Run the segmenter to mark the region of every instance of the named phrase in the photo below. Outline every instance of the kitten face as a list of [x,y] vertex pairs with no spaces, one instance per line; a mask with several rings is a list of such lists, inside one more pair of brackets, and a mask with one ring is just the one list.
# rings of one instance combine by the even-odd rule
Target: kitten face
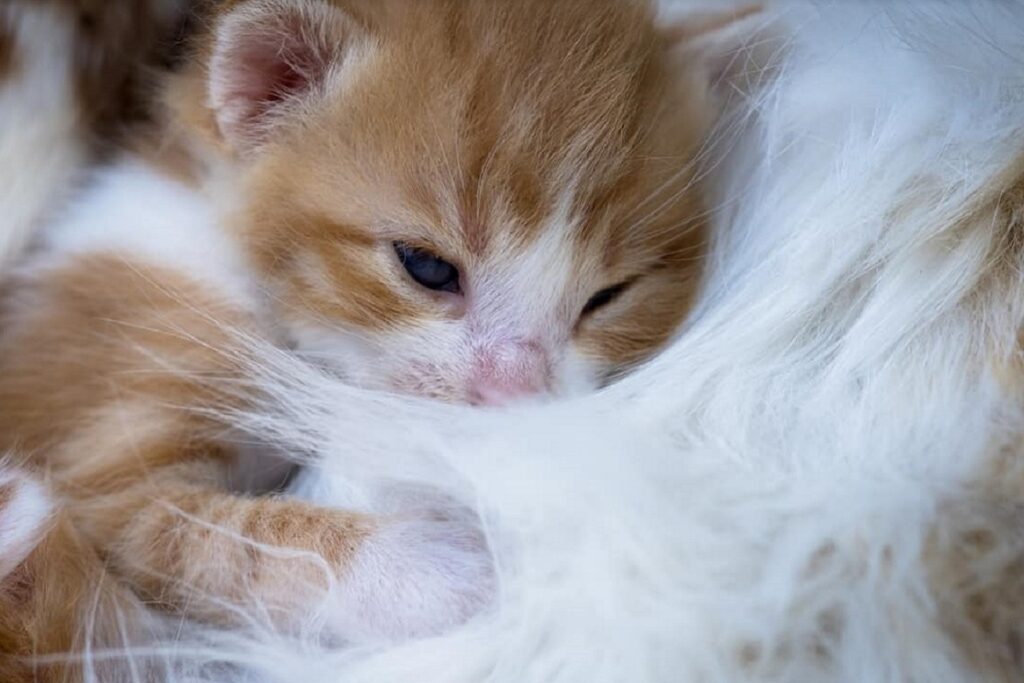
[[531,396],[572,393],[600,386],[655,352],[680,324],[695,293],[704,235],[694,162],[712,115],[705,87],[656,28],[645,3],[609,0],[563,3],[535,0],[337,2],[264,0],[237,3],[222,19],[210,55],[209,98],[219,133],[237,160],[239,204],[234,220],[267,280],[276,312],[299,351],[338,368],[359,385],[461,402],[496,404]]

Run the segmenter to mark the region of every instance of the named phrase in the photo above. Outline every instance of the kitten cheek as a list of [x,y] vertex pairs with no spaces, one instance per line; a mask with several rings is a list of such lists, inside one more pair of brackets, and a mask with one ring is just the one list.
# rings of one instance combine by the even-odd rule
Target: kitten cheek
[[301,357],[340,376],[346,381],[371,389],[371,378],[367,377],[366,369],[374,366],[379,356],[379,352],[366,333],[349,333],[341,326],[328,327],[317,321],[311,320],[291,320],[286,331],[288,346]]
[[420,397],[448,403],[465,403],[469,401],[464,385],[456,381],[457,373],[450,371],[446,373],[433,364],[426,362],[412,362],[395,369],[387,379],[382,389],[400,394]]
[[575,346],[571,346],[567,351],[563,359],[557,366],[554,381],[556,395],[568,397],[583,395],[593,392],[600,388],[601,384],[600,378],[607,372],[606,364],[594,358],[583,355]]

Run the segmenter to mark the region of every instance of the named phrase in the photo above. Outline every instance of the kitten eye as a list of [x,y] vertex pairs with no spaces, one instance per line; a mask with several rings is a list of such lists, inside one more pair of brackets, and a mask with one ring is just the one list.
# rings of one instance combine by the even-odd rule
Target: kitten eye
[[633,282],[624,282],[600,291],[591,298],[585,306],[582,312],[581,316],[585,317],[610,304],[622,295],[630,286]]
[[393,246],[400,261],[413,280],[422,286],[430,290],[457,293],[461,292],[459,271],[455,266],[428,251],[396,242]]

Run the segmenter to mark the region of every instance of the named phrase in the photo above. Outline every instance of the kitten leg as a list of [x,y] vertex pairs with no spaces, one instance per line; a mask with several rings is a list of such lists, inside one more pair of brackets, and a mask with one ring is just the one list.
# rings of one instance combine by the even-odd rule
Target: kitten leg
[[489,602],[494,590],[493,570],[487,544],[474,516],[460,510],[413,510],[372,517],[284,498],[246,497],[230,493],[221,485],[225,470],[218,459],[182,463],[148,472],[133,483],[80,499],[73,510],[78,525],[106,555],[110,568],[143,596],[175,612],[214,623],[247,623],[323,634],[348,641],[377,642],[432,635],[467,621]]
[[272,498],[247,498],[230,493],[225,480],[235,455],[233,445],[221,437],[226,427],[207,417],[208,411],[238,403],[242,398],[217,392],[219,386],[236,387],[245,381],[235,330],[252,330],[252,320],[180,273],[140,263],[128,263],[119,255],[94,255],[16,281],[6,318],[0,321],[0,439],[8,440],[1,447],[21,447],[48,479],[84,539],[136,592],[175,610],[222,621],[242,605],[259,605],[284,624],[290,611],[304,618],[315,599],[342,575],[348,557],[372,525],[353,514]]
[[247,497],[230,493],[222,487],[223,469],[221,463],[213,460],[182,463],[153,470],[122,489],[79,500],[73,509],[78,524],[97,547],[101,547],[112,570],[146,598],[176,612],[213,622],[263,620],[284,628],[304,626],[324,604],[324,597],[343,579],[352,557],[374,528],[373,520],[358,514],[313,506],[300,501],[267,497]]
[[490,595],[490,556],[473,523],[408,515],[379,519],[284,499],[245,497],[231,493],[227,482],[236,453],[223,425],[207,416],[240,401],[237,390],[245,385],[245,367],[231,330],[248,326],[246,319],[176,273],[126,264],[121,258],[96,256],[83,259],[15,291],[13,312],[0,326],[0,439],[34,453],[87,542],[137,593],[174,611],[220,623],[252,619],[286,628],[316,625],[322,614],[330,634],[345,638],[374,639],[433,633],[474,613]]

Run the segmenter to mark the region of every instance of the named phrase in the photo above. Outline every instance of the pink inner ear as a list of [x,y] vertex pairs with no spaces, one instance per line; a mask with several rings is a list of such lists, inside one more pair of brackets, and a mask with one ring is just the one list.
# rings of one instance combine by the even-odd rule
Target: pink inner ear
[[312,7],[300,3],[290,8],[275,4],[249,9],[241,9],[226,18],[220,30],[210,66],[209,101],[223,136],[236,147],[246,148],[261,142],[281,114],[285,114],[286,103],[314,89],[326,76],[334,61],[341,59],[343,47],[346,42],[344,16],[335,8],[317,1]]
[[274,105],[302,92],[310,85],[309,76],[311,64],[299,65],[312,60],[300,60],[298,55],[289,55],[283,50],[262,50],[263,46],[253,45],[249,50],[243,49],[237,57],[241,66],[235,73],[239,81],[235,84],[233,96],[238,104],[250,108],[250,116],[259,116],[265,113]]

